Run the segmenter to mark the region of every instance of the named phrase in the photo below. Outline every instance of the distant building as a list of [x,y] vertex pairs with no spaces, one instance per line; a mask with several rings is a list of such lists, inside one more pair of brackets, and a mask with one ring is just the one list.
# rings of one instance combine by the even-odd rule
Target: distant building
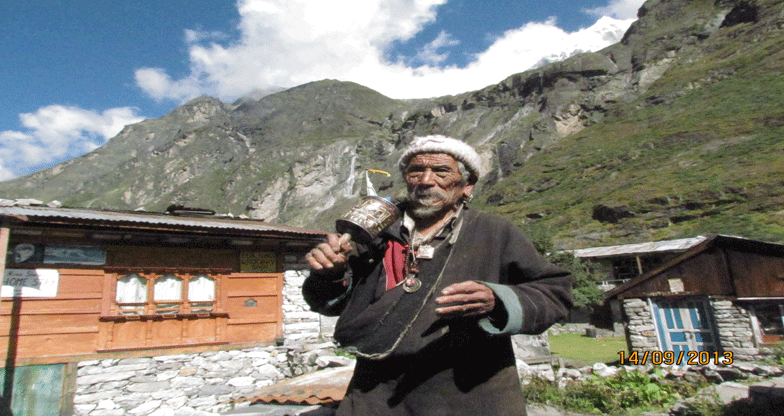
[[[596,277],[600,291],[605,292],[664,263],[705,240],[704,236],[698,236],[693,238],[597,247],[586,248],[568,251],[587,265],[591,273]],[[606,329],[610,329],[619,334],[623,331],[619,320],[613,320],[609,305],[601,305],[588,309],[572,309],[570,316],[571,323],[587,323]]]
[[755,360],[771,345],[781,341],[784,336],[784,245],[756,241],[743,238],[719,235],[710,237],[679,255],[650,270],[621,284],[605,293],[606,304],[611,305],[615,320],[624,324],[630,351],[684,353],[706,351],[701,357],[723,357],[726,352],[735,361]]
[[605,292],[631,279],[660,266],[671,259],[700,243],[705,241],[706,237],[698,236],[690,238],[599,247],[579,249],[571,251],[575,256],[587,263],[595,275],[599,276],[600,288]]

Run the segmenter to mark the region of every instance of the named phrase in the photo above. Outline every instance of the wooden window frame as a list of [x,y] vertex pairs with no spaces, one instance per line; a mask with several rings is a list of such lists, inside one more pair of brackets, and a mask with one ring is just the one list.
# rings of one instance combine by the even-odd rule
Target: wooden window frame
[[[222,305],[220,301],[221,285],[221,278],[232,271],[227,269],[182,269],[160,268],[149,269],[124,268],[105,271],[110,275],[111,289],[108,298],[109,307],[104,309],[101,317],[101,321],[147,320],[152,319],[156,320],[165,319],[188,318],[199,317],[203,318],[228,316],[222,310]],[[147,301],[143,303],[117,303],[117,288],[119,280],[131,274],[135,274],[147,281]],[[154,291],[155,281],[169,274],[182,279],[181,296],[179,300],[164,300],[158,301],[154,300]],[[190,301],[188,290],[190,281],[204,275],[214,281],[214,301]],[[143,306],[142,313],[138,314],[122,314],[121,305],[136,305]],[[176,313],[159,314],[159,304],[169,305],[174,304],[178,305]],[[211,303],[212,307],[210,311],[201,311],[193,312],[193,304],[202,304]]]
[[767,346],[774,345],[784,340],[784,335],[765,334],[761,325],[759,318],[763,309],[777,307],[778,311],[778,318],[784,328],[784,304],[776,302],[763,302],[761,303],[750,305],[752,326],[757,346]]

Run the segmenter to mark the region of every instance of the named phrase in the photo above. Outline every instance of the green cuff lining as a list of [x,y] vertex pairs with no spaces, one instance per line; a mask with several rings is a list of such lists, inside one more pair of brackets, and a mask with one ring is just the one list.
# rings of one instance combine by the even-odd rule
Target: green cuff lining
[[505,308],[507,312],[507,320],[503,328],[497,327],[487,316],[479,320],[480,327],[488,333],[495,335],[510,335],[520,333],[523,323],[523,311],[518,297],[512,289],[505,285],[483,282],[479,282],[491,289],[501,302],[501,306]]

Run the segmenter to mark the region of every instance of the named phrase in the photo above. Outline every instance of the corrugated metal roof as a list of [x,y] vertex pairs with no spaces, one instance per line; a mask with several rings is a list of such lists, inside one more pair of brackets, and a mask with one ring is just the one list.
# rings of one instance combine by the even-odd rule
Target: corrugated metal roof
[[252,232],[266,232],[292,234],[302,234],[316,236],[326,234],[321,231],[302,229],[288,226],[272,224],[261,221],[246,219],[218,217],[196,217],[169,215],[158,213],[61,208],[29,206],[12,206],[8,207],[0,207],[0,216],[7,216],[31,219],[44,222],[53,222],[57,220],[73,220],[98,223],[122,223],[145,224],[156,226],[164,226],[178,228],[204,228],[224,230],[232,230]]
[[305,404],[315,405],[342,401],[355,368],[351,367],[341,367],[325,369],[283,381],[243,397],[238,401],[250,401],[254,403]]
[[723,247],[736,248],[744,250],[749,250],[754,253],[773,253],[778,256],[784,256],[784,245],[748,239],[743,237],[724,235],[715,235],[708,237],[702,237],[705,241],[695,245],[677,257],[669,261],[657,268],[642,274],[604,293],[603,296],[605,300],[611,299],[677,265],[686,261],[715,246]]
[[575,257],[582,258],[608,257],[659,252],[681,252],[697,245],[706,240],[707,238],[703,236],[696,236],[698,237],[662,241],[599,247],[571,250]]

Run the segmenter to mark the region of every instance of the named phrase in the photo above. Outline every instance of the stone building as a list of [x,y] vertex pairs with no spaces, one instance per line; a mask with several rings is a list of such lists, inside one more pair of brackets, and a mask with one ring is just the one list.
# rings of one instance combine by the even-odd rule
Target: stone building
[[[768,346],[780,341],[784,335],[784,245],[775,244],[728,236],[719,235],[710,237],[678,256],[606,292],[604,302],[610,305],[616,322],[623,322],[630,352],[661,352],[651,356],[660,357],[670,350],[677,357],[683,352],[683,364],[689,356],[724,361],[730,357],[735,361],[749,361],[758,359]],[[694,352],[706,351],[700,355]]]

